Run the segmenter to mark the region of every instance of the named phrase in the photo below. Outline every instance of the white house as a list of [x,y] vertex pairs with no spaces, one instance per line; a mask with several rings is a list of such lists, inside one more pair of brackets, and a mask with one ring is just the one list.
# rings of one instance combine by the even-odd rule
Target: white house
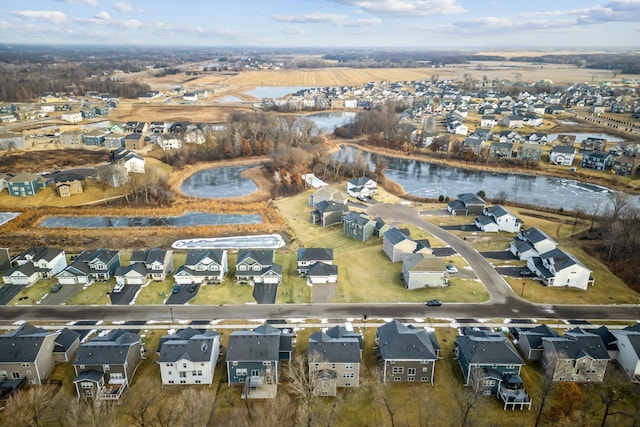
[[520,220],[500,205],[495,205],[490,207],[485,208],[482,215],[477,216],[475,220],[475,224],[482,232],[493,232],[504,231],[512,233],[516,233],[520,231],[522,223]]
[[228,255],[226,250],[216,249],[206,250],[189,250],[186,256],[184,265],[178,268],[174,276],[175,283],[179,285],[204,284],[210,283],[215,284],[221,283],[225,275],[228,271]]
[[571,255],[557,248],[553,249],[538,256],[531,257],[527,261],[527,267],[541,279],[542,279],[545,285],[552,287],[572,287],[586,290],[588,285],[594,282],[590,279],[591,272],[588,268]]
[[458,121],[452,121],[447,127],[447,131],[450,133],[458,135],[467,135],[468,133],[468,127],[462,123]]
[[611,330],[611,332],[617,340],[618,353],[616,357],[617,362],[621,368],[631,379],[634,383],[640,383],[640,324],[634,324],[636,325],[626,327],[621,330]]
[[157,139],[157,143],[163,150],[167,150],[178,149],[182,147],[182,143],[179,139],[175,138],[166,138],[158,137]]
[[61,120],[71,123],[75,123],[79,122],[83,120],[82,115],[79,111],[74,113],[65,113],[61,115]]
[[497,121],[494,115],[483,115],[481,119],[480,127],[483,128],[492,128],[496,126],[497,125]]
[[360,177],[354,178],[347,182],[347,192],[349,196],[356,197],[361,196],[366,197],[377,193],[377,185],[376,181],[364,176]]
[[549,154],[549,158],[550,162],[557,165],[570,166],[572,165],[575,157],[576,150],[573,145],[557,145],[552,148]]
[[173,335],[168,335],[161,338],[158,348],[158,363],[160,367],[162,385],[181,384],[207,384],[211,385],[214,377],[215,369],[220,353],[220,336],[215,330],[201,332],[192,328],[186,328]]
[[521,260],[527,260],[532,257],[542,253],[544,253],[556,248],[557,243],[542,231],[534,227],[520,231],[510,244],[510,251]]

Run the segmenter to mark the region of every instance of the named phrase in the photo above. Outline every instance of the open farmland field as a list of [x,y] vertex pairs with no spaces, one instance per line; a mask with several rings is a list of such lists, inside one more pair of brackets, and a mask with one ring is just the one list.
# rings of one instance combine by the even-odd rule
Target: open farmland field
[[229,114],[240,110],[236,107],[214,106],[192,105],[166,105],[149,103],[151,104],[134,104],[131,109],[128,115],[120,117],[121,120],[162,121],[168,121],[170,122],[181,121],[209,123],[217,123],[226,121]]

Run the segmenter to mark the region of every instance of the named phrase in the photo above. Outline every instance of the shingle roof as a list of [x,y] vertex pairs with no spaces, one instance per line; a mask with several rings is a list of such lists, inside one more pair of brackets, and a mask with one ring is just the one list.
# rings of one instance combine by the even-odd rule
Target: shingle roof
[[25,363],[29,362],[33,363],[42,349],[42,345],[46,337],[59,334],[59,332],[53,332],[40,328],[34,326],[28,323],[25,323],[13,331],[0,336],[0,363]]
[[528,240],[533,243],[537,243],[544,240],[549,240],[550,242],[557,243],[547,235],[547,234],[540,230],[534,227],[532,227],[521,231],[521,234],[524,239]]
[[572,255],[561,250],[561,249],[556,248],[539,255],[542,259],[553,259],[554,261],[556,272],[574,265],[578,265],[587,268]]
[[158,362],[162,363],[169,362],[176,362],[180,360],[188,360],[194,362],[206,362],[210,361],[214,354],[216,337],[220,335],[215,331],[207,331],[203,333],[195,330],[188,327],[185,333],[178,332],[174,335],[163,336],[158,348]]
[[405,234],[395,227],[392,227],[384,233],[384,240],[389,241],[393,245],[395,245],[406,240],[410,240],[413,241],[410,236]]
[[332,363],[360,363],[361,357],[361,352],[359,340],[354,337],[332,337],[323,332],[316,332],[309,337],[308,348],[308,353],[311,361],[315,357],[320,361],[324,361]]
[[464,335],[456,337],[459,351],[463,353],[465,358],[469,363],[478,364],[520,365],[525,363],[505,336],[486,335],[484,336],[480,335]]
[[270,265],[274,263],[275,256],[275,252],[272,250],[260,250],[249,249],[245,250],[240,250],[238,254],[237,261],[237,265],[245,261],[250,258],[254,260],[261,265],[266,266]]
[[426,331],[425,329],[418,329],[411,326],[407,326],[395,320],[394,320],[378,328],[377,333],[378,335],[380,352],[384,360],[392,359],[411,360],[436,360],[439,347],[434,333]]
[[317,277],[333,276],[338,274],[338,266],[334,265],[327,264],[322,262],[317,262],[310,267],[306,276]]
[[190,266],[195,265],[204,260],[209,259],[215,263],[221,266],[224,251],[219,249],[212,249],[208,250],[188,250],[185,260],[184,265]]
[[332,248],[299,248],[297,255],[297,261],[332,261],[334,260]]
[[105,336],[98,336],[80,345],[75,359],[74,364],[79,365],[113,365],[124,364],[128,354],[132,346],[140,342],[140,335],[123,330],[113,330]]
[[226,361],[274,361],[279,359],[280,339],[281,331],[267,324],[263,324],[252,331],[235,331],[230,334],[226,356]]

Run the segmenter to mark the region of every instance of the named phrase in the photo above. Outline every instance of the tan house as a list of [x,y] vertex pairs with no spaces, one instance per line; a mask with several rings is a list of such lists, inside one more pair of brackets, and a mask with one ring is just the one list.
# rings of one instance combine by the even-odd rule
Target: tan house
[[70,197],[75,194],[79,194],[83,193],[83,185],[84,177],[79,174],[71,172],[62,172],[55,177],[54,181],[58,195],[61,197]]

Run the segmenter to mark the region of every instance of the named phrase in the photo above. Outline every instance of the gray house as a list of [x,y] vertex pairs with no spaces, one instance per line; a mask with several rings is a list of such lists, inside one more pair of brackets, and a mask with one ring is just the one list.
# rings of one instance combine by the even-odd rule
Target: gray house
[[28,323],[24,323],[16,329],[0,336],[0,380],[12,380],[21,382],[26,382],[30,385],[38,385],[48,378],[55,365],[54,351],[60,332],[54,332],[36,327]]
[[179,285],[202,284],[212,283],[213,284],[220,284],[228,270],[228,255],[226,250],[215,249],[209,250],[189,250],[186,256],[184,265],[179,267],[174,274],[175,283]]
[[166,279],[167,275],[173,272],[173,251],[155,248],[150,250],[142,251],[137,250],[132,252],[130,260],[130,264],[140,264],[144,265],[146,272],[146,277],[154,281],[162,281]]
[[348,236],[352,237],[363,242],[367,241],[369,238],[373,237],[376,225],[376,222],[367,216],[356,212],[348,212],[343,218],[343,233]]
[[425,240],[416,241],[411,238],[408,230],[400,230],[394,227],[392,227],[383,234],[383,242],[382,249],[392,262],[399,262],[406,256],[417,253],[431,254],[432,252],[429,241],[425,239]]
[[232,332],[229,337],[226,355],[227,375],[228,384],[243,384],[242,398],[272,398],[276,396],[279,379],[281,361],[290,361],[293,344],[293,336],[268,324],[264,324],[250,331],[246,330]]
[[449,202],[446,209],[453,215],[475,215],[482,214],[485,206],[485,201],[480,197],[472,193],[464,193],[458,195],[456,200]]
[[521,351],[528,360],[538,361],[542,358],[543,348],[543,338],[548,337],[559,337],[558,333],[545,324],[542,324],[531,329],[519,332],[518,345],[520,347]]
[[253,284],[257,283],[276,284],[280,283],[282,276],[282,266],[275,264],[275,251],[271,250],[258,250],[249,249],[245,250],[240,250],[237,257],[235,281],[238,283],[246,283]]
[[78,398],[84,398],[96,401],[118,401],[129,387],[142,356],[144,350],[141,343],[140,335],[124,330],[112,330],[109,334],[97,336],[79,346],[73,365],[76,375],[74,381]]
[[306,276],[312,266],[317,263],[322,263],[332,265],[334,260],[333,249],[329,248],[299,248],[297,254],[297,271],[299,276]]
[[333,188],[329,186],[322,186],[311,195],[309,197],[309,206],[315,207],[319,203],[324,201],[333,202],[339,204],[346,205],[348,200],[348,195],[344,192],[338,189]]
[[310,214],[310,219],[311,223],[320,225],[325,227],[341,223],[344,215],[350,211],[345,204],[325,200],[314,205],[315,209]]
[[586,152],[584,153],[581,165],[584,168],[606,171],[611,169],[614,163],[614,159],[612,155],[608,153],[604,152],[595,151],[593,152]]
[[394,320],[378,328],[377,333],[377,339],[382,367],[383,382],[412,382],[417,381],[434,383],[435,364],[439,357],[440,347],[434,332],[421,328],[416,328],[412,325],[406,325]]
[[324,396],[336,396],[338,387],[359,387],[359,371],[363,344],[361,335],[348,330],[341,326],[336,326],[324,332],[316,332],[309,337],[308,347],[310,384],[314,394]]
[[18,149],[22,149],[26,148],[26,141],[24,135],[17,133],[10,132],[6,133],[0,133],[0,150]]
[[401,277],[406,289],[418,289],[428,287],[441,287],[449,285],[449,275],[445,261],[430,254],[421,253],[417,253],[406,256],[403,261]]
[[72,264],[68,266],[56,276],[59,284],[80,284],[85,285],[97,281],[107,281],[115,272],[120,265],[120,261],[119,252],[103,249],[84,251],[77,256]]

